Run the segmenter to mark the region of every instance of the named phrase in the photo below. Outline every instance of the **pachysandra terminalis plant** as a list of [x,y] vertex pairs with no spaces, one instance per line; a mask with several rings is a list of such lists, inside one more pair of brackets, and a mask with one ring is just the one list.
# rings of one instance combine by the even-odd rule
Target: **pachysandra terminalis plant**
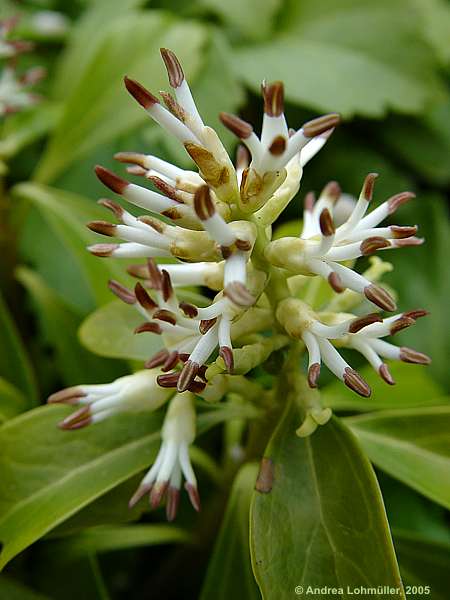
[[[108,189],[148,213],[136,217],[110,198],[99,201],[119,222],[93,221],[87,226],[96,233],[121,239],[124,243],[103,243],[90,246],[89,251],[98,257],[146,259],[127,268],[138,280],[133,291],[112,280],[109,288],[144,319],[135,333],[162,336],[162,349],[148,359],[143,370],[105,385],[81,385],[55,393],[49,400],[80,406],[60,424],[63,429],[74,430],[100,421],[121,411],[154,410],[168,402],[159,454],[130,502],[131,506],[147,493],[154,508],[166,497],[167,517],[175,518],[182,477],[194,508],[199,510],[199,494],[188,451],[195,437],[195,395],[214,403],[230,393],[240,393],[247,402],[264,394],[252,372],[274,354],[287,356],[281,377],[303,377],[301,354],[306,353],[308,386],[317,388],[322,363],[348,387],[365,398],[371,394],[369,386],[341,355],[340,348],[350,348],[362,354],[388,385],[394,384],[385,359],[426,364],[430,359],[420,352],[393,344],[382,339],[412,325],[427,312],[419,309],[383,317],[383,311],[393,313],[397,310],[394,296],[376,281],[392,266],[373,256],[369,269],[361,275],[353,268],[357,258],[378,252],[422,243],[413,227],[378,225],[414,196],[409,191],[397,194],[369,211],[377,175],[371,172],[363,182],[360,195],[338,227],[333,216],[339,211],[341,192],[337,182],[329,182],[316,200],[312,192],[305,197],[302,226],[295,237],[272,238],[272,226],[298,192],[304,166],[321,149],[340,120],[338,114],[329,114],[303,124],[298,130],[288,129],[283,110],[283,83],[263,83],[264,116],[260,138],[251,125],[235,116],[221,113],[221,122],[241,140],[234,165],[215,130],[203,124],[178,59],[170,50],[161,50],[173,94],[161,92],[162,102],[135,80],[125,77],[126,89],[154,121],[183,144],[199,171],[184,170],[154,156],[129,152],[118,153],[115,158],[128,165],[128,172],[152,183],[154,189],[132,183],[98,165],[96,175]],[[303,403],[304,420],[296,434],[307,436],[330,419],[331,410],[322,407],[317,393]],[[179,299],[183,286],[200,286],[211,290],[209,304],[200,307]]]

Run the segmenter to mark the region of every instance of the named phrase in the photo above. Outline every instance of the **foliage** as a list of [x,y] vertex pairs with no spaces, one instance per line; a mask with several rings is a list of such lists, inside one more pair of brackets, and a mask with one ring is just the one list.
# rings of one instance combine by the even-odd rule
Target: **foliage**
[[[2,266],[0,272],[0,564],[0,597],[16,599],[147,597],[149,588],[159,597],[291,599],[298,585],[402,585],[431,585],[433,599],[446,598],[450,557],[450,536],[446,522],[450,508],[449,461],[448,279],[445,275],[450,249],[446,202],[450,183],[450,5],[444,0],[245,0],[143,1],[95,0],[73,3],[0,0],[1,17],[22,13],[24,31],[43,8],[59,11],[68,18],[68,30],[58,38],[35,32],[36,46],[23,61],[46,66],[49,75],[37,86],[43,102],[0,121],[0,193]],[[305,171],[301,194],[336,178],[347,193],[357,194],[361,179],[368,171],[381,171],[377,193],[381,199],[408,186],[418,195],[400,217],[420,224],[427,244],[391,258],[397,268],[385,277],[403,306],[423,306],[431,311],[426,327],[400,338],[433,356],[427,372],[409,365],[391,369],[398,385],[389,389],[366,371],[375,394],[369,399],[359,398],[335,381],[322,388],[322,400],[338,415],[307,439],[296,437],[300,410],[295,393],[278,389],[278,409],[267,414],[262,399],[243,407],[232,394],[220,407],[198,400],[200,437],[192,457],[200,466],[203,512],[194,519],[183,499],[177,526],[160,524],[160,514],[138,506],[129,511],[125,504],[142,471],[153,461],[158,448],[161,413],[117,416],[78,432],[60,432],[55,424],[70,412],[64,407],[38,407],[50,393],[65,385],[110,381],[140,367],[160,343],[131,334],[141,320],[112,298],[106,284],[127,266],[91,257],[84,249],[94,239],[84,226],[88,220],[105,218],[94,202],[101,191],[91,169],[100,159],[108,166],[115,151],[141,149],[189,165],[187,158],[160,136],[148,118],[129,101],[121,82],[125,73],[158,90],[166,80],[157,52],[161,46],[173,49],[182,60],[201,111],[232,149],[232,139],[217,120],[218,111],[237,112],[257,123],[262,115],[257,94],[262,79],[285,81],[289,120],[299,124],[322,111],[341,111],[346,125]],[[255,374],[265,389],[271,384],[274,367],[269,364]],[[300,198],[286,210],[286,222],[298,219]],[[254,422],[262,426],[265,438],[254,440]],[[81,575],[73,591],[68,576],[75,571]],[[202,302],[197,289],[190,298]]]

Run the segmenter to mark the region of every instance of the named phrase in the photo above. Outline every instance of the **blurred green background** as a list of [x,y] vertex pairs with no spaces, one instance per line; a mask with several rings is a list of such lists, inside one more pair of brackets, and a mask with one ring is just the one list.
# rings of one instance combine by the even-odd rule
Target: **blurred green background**
[[[433,357],[429,372],[442,392],[449,389],[449,330],[448,326],[450,245],[447,204],[450,187],[450,4],[444,0],[159,0],[0,1],[0,18],[19,13],[22,17],[13,35],[36,42],[34,50],[20,59],[18,70],[31,65],[45,65],[48,75],[39,85],[40,102],[36,107],[0,121],[0,251],[1,259],[0,336],[0,417],[3,421],[38,403],[59,387],[82,382],[109,381],[130,369],[117,347],[95,357],[79,341],[77,329],[88,314],[112,299],[105,283],[112,275],[125,282],[120,267],[90,256],[83,248],[96,237],[84,228],[84,222],[105,216],[94,203],[105,191],[92,172],[98,162],[123,174],[123,167],[112,160],[114,152],[132,150],[160,156],[187,167],[190,163],[185,151],[161,132],[131,99],[121,83],[125,73],[155,92],[168,87],[158,48],[167,46],[179,55],[205,122],[216,127],[231,152],[236,142],[217,119],[219,111],[236,112],[259,128],[262,118],[261,79],[284,81],[287,120],[296,129],[305,121],[324,112],[340,112],[344,121],[318,156],[306,167],[299,197],[292,202],[282,219],[298,219],[304,194],[311,189],[318,191],[328,180],[337,179],[344,191],[357,196],[365,175],[372,170],[380,173],[374,198],[378,202],[399,191],[414,190],[418,199],[403,207],[394,218],[397,225],[418,224],[426,245],[382,255],[396,267],[385,279],[398,293],[400,310],[425,307],[432,315],[398,338]],[[193,552],[190,563],[185,552],[159,549],[110,554],[102,565],[111,596],[180,598],[197,597],[208,550]],[[79,587],[67,588],[64,567],[50,584],[45,565],[51,549],[44,547],[35,554],[23,554],[11,564],[10,575],[55,598],[108,598],[95,558],[79,563]],[[381,481],[392,520],[404,529],[418,525],[441,542],[450,543],[443,510],[386,477]],[[0,598],[38,598],[32,592],[7,579],[0,580]],[[52,10],[64,15],[64,26],[56,31],[44,30],[36,16]],[[400,507],[411,506],[411,520],[404,524]],[[214,536],[214,522],[201,533],[207,541]],[[115,492],[123,498],[132,485]],[[172,577],[181,568],[182,582]],[[158,566],[150,574],[148,564]]]

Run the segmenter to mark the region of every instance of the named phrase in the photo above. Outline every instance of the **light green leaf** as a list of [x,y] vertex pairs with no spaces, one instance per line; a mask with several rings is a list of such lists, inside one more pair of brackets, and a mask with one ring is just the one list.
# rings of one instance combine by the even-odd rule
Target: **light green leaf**
[[62,540],[47,542],[45,552],[49,557],[57,555],[62,556],[64,561],[69,561],[86,555],[156,545],[188,542],[190,538],[188,532],[171,525],[139,524],[140,525],[117,526],[101,526],[88,528],[77,534],[69,536]]
[[[420,600],[427,596],[435,600],[446,600],[448,596],[448,575],[450,571],[450,545],[441,544],[428,540],[422,536],[401,530],[393,531],[395,546],[400,564],[402,575],[405,581],[405,588],[410,584],[411,588],[408,598],[415,600]],[[430,587],[430,593],[423,590],[426,585]]]
[[36,180],[45,183],[52,181],[68,167],[73,161],[82,157],[99,145],[131,130],[150,118],[130,97],[123,85],[123,76],[127,74],[149,86],[156,92],[166,86],[167,79],[159,52],[159,47],[169,47],[179,54],[188,75],[194,75],[199,66],[201,48],[205,39],[205,32],[201,25],[190,21],[177,22],[170,15],[155,11],[151,12],[130,12],[121,18],[113,21],[102,41],[87,63],[78,83],[65,102],[61,119],[36,171]]
[[354,114],[379,117],[391,109],[408,113],[418,113],[432,100],[444,93],[433,54],[422,38],[422,33],[414,18],[405,19],[405,13],[413,8],[408,0],[393,3],[385,0],[380,2],[353,0],[338,3],[328,0],[307,0],[302,2],[292,2],[290,9],[283,11],[284,20],[281,26],[282,34],[271,42],[237,50],[236,66],[243,79],[256,91],[264,77],[270,80],[281,79],[286,83],[286,96],[292,102],[305,105],[321,111],[337,111],[348,117]]
[[[12,191],[15,198],[31,202],[39,211],[45,222],[60,244],[59,254],[48,256],[48,261],[43,261],[43,267],[40,273],[49,285],[58,292],[71,307],[80,312],[84,312],[111,299],[111,293],[106,286],[109,278],[124,280],[124,269],[117,261],[101,260],[93,256],[86,250],[86,246],[95,242],[95,237],[86,228],[86,222],[96,219],[105,219],[105,211],[86,198],[61,190],[32,183],[25,183],[15,186]],[[45,244],[35,239],[33,244],[42,245],[41,252],[45,252]],[[38,233],[41,237],[45,235],[45,230]]]
[[60,431],[56,424],[72,410],[62,406],[48,406],[36,409],[5,423],[0,429],[0,476],[2,483],[0,494],[0,540],[3,546],[0,556],[0,567],[4,566],[13,557],[67,518],[115,486],[147,467],[154,457],[158,448],[160,419],[158,415],[151,414],[129,415],[124,414],[107,420],[99,426],[92,426],[76,432]]
[[147,360],[155,353],[162,348],[162,341],[160,336],[152,333],[134,334],[134,329],[144,321],[143,317],[133,306],[127,305],[119,300],[114,300],[98,309],[86,318],[79,330],[79,337],[82,344],[90,351],[101,356],[139,360]]
[[257,464],[246,464],[240,470],[235,478],[221,527],[208,568],[200,597],[200,600],[240,598],[248,600],[256,600],[261,597],[251,567],[249,544],[249,512],[250,502],[257,474]]
[[73,385],[81,382],[86,383],[96,383],[113,379],[117,374],[117,366],[92,355],[81,346],[77,338],[77,333],[81,318],[60,299],[56,293],[47,286],[45,282],[38,274],[27,268],[21,266],[17,271],[17,279],[25,286],[36,305],[36,311],[45,341],[53,347],[55,351],[54,358],[58,371],[66,385]]
[[386,411],[344,419],[360,440],[361,444],[372,462],[389,474],[443,506],[450,508],[450,482],[448,476],[450,469],[450,406],[443,406],[418,409]]
[[28,408],[26,399],[22,392],[5,379],[0,376],[0,422],[4,421],[22,412],[27,408]]
[[448,4],[445,0],[412,0],[417,11],[418,17],[418,22],[422,28],[424,37],[434,48],[437,55],[445,66],[450,60],[450,8]]
[[22,341],[6,304],[0,294],[0,337],[1,341],[0,350],[0,375],[4,377],[7,381],[13,384],[25,395],[28,403],[35,403],[38,396],[34,374]]
[[380,490],[373,471],[350,431],[334,418],[308,438],[298,438],[294,433],[301,419],[299,410],[291,399],[265,451],[263,475],[259,477],[261,484],[254,495],[251,510],[251,545],[253,569],[264,598],[291,599],[296,586],[320,586],[349,587],[386,585],[402,588]]
[[414,365],[399,363],[391,363],[389,368],[396,382],[396,386],[388,386],[370,366],[366,366],[358,370],[370,386],[373,394],[368,398],[361,398],[345,386],[341,381],[335,380],[321,390],[321,400],[323,404],[337,410],[346,410],[365,411],[395,408],[406,408],[421,407],[425,405],[441,405],[444,392],[443,388],[431,378],[427,369],[420,365]]
[[247,0],[243,2],[239,0],[229,0],[225,3],[220,0],[201,0],[201,5],[209,9],[220,17],[224,22],[228,26],[239,31],[244,38],[257,39],[263,38],[267,36],[271,30],[273,21],[277,11],[282,3],[282,0]]

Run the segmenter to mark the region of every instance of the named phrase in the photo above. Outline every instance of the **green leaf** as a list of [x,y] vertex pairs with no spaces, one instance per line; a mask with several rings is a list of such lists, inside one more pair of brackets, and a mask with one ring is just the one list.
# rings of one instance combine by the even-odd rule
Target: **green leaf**
[[369,0],[349,0],[337,3],[330,0],[307,0],[302,2],[291,2],[290,10],[283,11],[284,21],[281,25],[282,34],[271,42],[237,50],[236,67],[245,81],[257,92],[264,77],[270,80],[281,79],[286,83],[286,96],[290,101],[324,111],[337,111],[348,117],[354,114],[380,117],[390,109],[407,113],[419,113],[432,100],[444,93],[433,54],[422,38],[422,33],[414,18],[405,19],[405,12],[413,9],[407,0],[394,3],[386,0],[374,3]]
[[[386,585],[402,588],[380,491],[373,470],[350,431],[335,418],[306,438],[298,438],[295,433],[300,421],[300,411],[291,399],[265,451],[263,474],[258,477],[261,483],[254,495],[251,510],[251,545],[253,569],[264,598],[276,598],[280,600],[292,598],[296,586],[320,586],[349,587]],[[398,598],[405,598],[401,592]]]
[[27,587],[20,582],[15,580],[3,574],[0,577],[0,597],[6,600],[51,600],[48,596],[41,595]]
[[29,144],[42,137],[52,128],[59,116],[60,108],[57,104],[45,102],[38,105],[30,110],[17,113],[6,120],[1,131],[0,142],[0,157],[4,159],[10,158]]
[[24,411],[27,407],[27,400],[20,390],[19,390],[5,379],[0,376],[0,422],[4,421]]
[[140,525],[116,526],[101,526],[88,528],[77,534],[69,536],[62,540],[47,542],[45,552],[50,556],[62,556],[64,561],[69,561],[86,555],[156,545],[188,542],[190,538],[188,532],[171,525],[138,524]]
[[208,568],[200,597],[200,600],[208,600],[212,598],[219,600],[233,598],[244,598],[248,600],[255,600],[261,597],[252,572],[249,547],[249,507],[257,473],[257,464],[246,464],[240,470],[235,478],[221,527]]
[[[406,589],[411,586],[408,598],[419,600],[427,596],[437,600],[446,600],[448,596],[448,574],[450,570],[450,545],[441,544],[429,541],[422,536],[399,530],[394,530],[394,537],[395,545]],[[429,586],[430,592],[423,591],[424,586]]]
[[431,378],[427,369],[420,365],[412,365],[395,362],[388,366],[396,382],[396,386],[388,386],[370,366],[366,366],[358,370],[370,386],[373,394],[368,398],[361,398],[345,386],[341,381],[335,380],[321,390],[321,402],[335,410],[345,410],[366,411],[386,409],[421,407],[425,405],[441,405],[444,392],[443,388]]
[[38,396],[34,374],[25,349],[14,322],[10,315],[6,304],[0,294],[0,337],[1,341],[0,350],[0,375],[13,384],[24,394],[29,403],[36,403]]
[[374,464],[396,478],[443,506],[450,508],[450,484],[448,476],[450,465],[450,406],[442,406],[419,409],[385,411],[356,417],[350,417],[344,420],[359,438],[363,448]]
[[[40,273],[48,284],[59,293],[69,306],[80,312],[85,312],[111,299],[111,293],[106,286],[109,278],[124,280],[124,269],[116,261],[101,260],[91,255],[86,249],[87,245],[94,243],[95,239],[85,226],[87,221],[105,218],[105,211],[86,198],[58,189],[31,183],[24,183],[13,187],[13,195],[19,199],[31,202],[39,211],[48,227],[58,240],[60,248],[59,252],[45,257],[49,260],[42,260],[42,268]],[[37,252],[45,253],[45,243]],[[29,248],[30,259],[33,260],[32,248]],[[45,231],[40,230],[39,236],[45,235]]]
[[425,38],[435,50],[437,55],[445,66],[450,60],[450,8],[447,1],[441,0],[414,0],[414,5],[419,16],[418,22],[423,30],[423,34]]
[[107,420],[99,426],[92,426],[76,432],[60,431],[56,424],[72,410],[62,406],[46,406],[31,411],[4,424],[0,429],[0,476],[2,483],[0,494],[0,540],[3,546],[0,556],[0,568],[21,551],[73,514],[120,483],[147,467],[154,457],[158,448],[160,419],[158,415],[151,414],[129,415],[125,414]]
[[99,145],[131,130],[150,118],[130,97],[123,85],[123,76],[127,74],[145,84],[150,80],[150,87],[156,92],[166,86],[167,77],[159,53],[159,47],[169,47],[179,54],[188,75],[194,75],[199,66],[201,48],[205,39],[205,32],[200,24],[187,21],[177,22],[167,14],[154,12],[130,12],[113,22],[88,62],[77,84],[65,102],[61,119],[37,168],[36,179],[44,184],[52,181],[68,167],[73,161],[82,157]]
[[38,274],[27,268],[21,266],[17,271],[17,279],[25,286],[36,305],[36,310],[45,341],[55,350],[54,358],[58,371],[66,385],[73,385],[81,382],[86,383],[96,383],[113,379],[117,374],[117,366],[92,355],[83,348],[77,338],[77,333],[81,318],[58,297],[56,293],[47,286],[45,282]]
[[238,30],[242,36],[251,39],[258,39],[266,37],[271,30],[273,21],[277,11],[282,3],[281,0],[247,0],[243,2],[239,0],[228,0],[228,2],[223,2],[220,0],[201,0],[201,5],[209,9],[216,14],[231,28]]
[[90,351],[101,356],[139,360],[147,360],[155,353],[162,348],[162,341],[160,336],[152,333],[134,334],[134,329],[144,321],[143,317],[133,306],[127,305],[119,300],[114,300],[98,309],[86,318],[79,330],[79,337],[82,344]]

